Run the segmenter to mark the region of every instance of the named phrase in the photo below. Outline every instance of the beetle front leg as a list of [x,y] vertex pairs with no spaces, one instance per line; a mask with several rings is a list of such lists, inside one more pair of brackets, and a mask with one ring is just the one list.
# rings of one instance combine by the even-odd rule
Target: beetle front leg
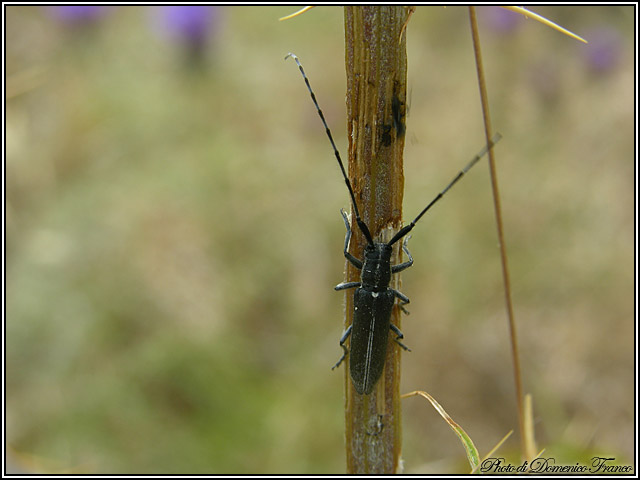
[[412,266],[414,261],[412,256],[409,251],[407,247],[407,242],[411,237],[410,235],[405,238],[402,245],[403,250],[409,259],[408,261],[397,265],[392,266],[392,273],[398,273]]
[[332,368],[332,370],[338,367],[346,357],[347,356],[349,352],[347,348],[344,344],[349,336],[350,336],[352,329],[352,325],[350,325],[347,329],[343,335],[340,340],[340,345],[344,351],[343,355],[342,356],[339,360]]
[[352,288],[361,287],[361,283],[359,282],[343,282],[334,287],[334,290],[338,291],[341,290]]
[[361,260],[358,259],[348,252],[348,248],[350,240],[352,233],[347,216],[343,209],[341,209],[341,213],[346,227],[347,233],[345,238],[344,253],[345,258],[353,265],[361,271],[363,265]]

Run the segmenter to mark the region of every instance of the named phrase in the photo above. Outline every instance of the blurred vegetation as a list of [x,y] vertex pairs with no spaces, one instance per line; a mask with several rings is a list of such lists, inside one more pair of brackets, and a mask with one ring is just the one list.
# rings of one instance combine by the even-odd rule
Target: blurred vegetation
[[[344,471],[342,374],[329,369],[339,356],[343,296],[331,288],[342,280],[344,226],[338,213],[349,201],[324,132],[294,64],[282,61],[289,50],[301,57],[341,150],[346,156],[342,9],[323,6],[285,23],[276,19],[295,10],[290,7],[219,7],[199,47],[169,31],[159,7],[111,7],[87,19],[64,19],[46,8],[8,6],[6,11],[6,404],[8,453],[20,470],[42,472],[133,473],[338,473]],[[537,7],[535,11],[592,41],[587,46],[517,15],[479,7],[483,51],[494,126],[505,137],[496,148],[526,391],[533,393],[538,443],[561,464],[586,463],[592,454],[614,455],[619,463],[634,461],[634,7],[601,7]],[[517,423],[501,278],[487,168],[478,166],[418,226],[409,245],[417,263],[403,275],[403,291],[413,302],[402,327],[412,352],[404,356],[403,391],[426,390],[465,428],[483,454]],[[485,143],[467,15],[465,8],[419,7],[408,26],[410,104],[407,120],[405,217],[417,213]],[[404,465],[407,473],[466,472],[464,453],[449,428],[424,401],[405,399]],[[517,460],[519,443],[516,434],[502,450]]]

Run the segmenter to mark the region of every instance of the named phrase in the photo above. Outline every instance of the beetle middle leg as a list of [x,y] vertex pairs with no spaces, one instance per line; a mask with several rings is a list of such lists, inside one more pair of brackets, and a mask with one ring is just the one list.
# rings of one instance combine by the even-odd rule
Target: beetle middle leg
[[411,313],[403,307],[405,305],[411,302],[410,301],[409,298],[400,292],[394,289],[390,289],[393,293],[395,297],[397,297],[400,301],[399,305],[398,306],[405,314],[409,315]]
[[[339,342],[340,346],[344,351],[343,355],[336,364],[332,368],[332,370],[339,366],[343,361],[349,353],[347,348],[344,344],[351,333],[352,329],[352,325],[350,325],[345,332]],[[333,288],[336,290],[342,290],[352,288],[361,287],[361,282],[344,282]]]
[[[412,237],[408,235],[403,242],[402,248],[409,260],[400,264],[392,266],[392,273],[398,273],[412,266],[414,261],[412,256],[407,247],[408,240]],[[409,315],[410,312],[403,307],[409,303],[409,299],[405,296],[399,292],[394,290],[395,296],[400,299],[401,303],[400,302],[399,307],[405,314]]]

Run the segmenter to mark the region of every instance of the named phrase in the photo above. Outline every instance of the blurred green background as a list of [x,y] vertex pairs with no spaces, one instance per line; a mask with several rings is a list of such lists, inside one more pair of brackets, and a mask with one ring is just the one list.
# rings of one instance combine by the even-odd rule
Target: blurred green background
[[[344,226],[338,211],[349,199],[322,127],[295,64],[282,58],[291,50],[302,60],[342,153],[346,155],[343,11],[337,7],[319,7],[293,20],[277,22],[296,7],[222,7],[196,15],[203,32],[159,7],[110,7],[94,13],[62,12],[50,8],[6,6],[6,430],[9,457],[17,470],[39,472],[132,473],[343,473],[343,371],[329,370],[340,355],[343,295],[332,290],[343,278]],[[504,137],[496,151],[525,387],[533,395],[537,441],[560,465],[587,461],[594,454],[613,456],[621,465],[634,459],[634,6],[614,7],[540,7],[532,9],[590,40],[587,46],[517,14],[478,7],[493,125]],[[403,356],[403,392],[426,389],[471,436],[483,455],[517,423],[508,335],[487,163],[477,167],[415,228],[410,245],[416,264],[403,274],[403,292],[413,300],[402,327],[411,352]],[[409,90],[405,163],[405,218],[412,218],[485,143],[466,7],[419,7],[408,25]],[[426,402],[414,397],[403,403],[405,473],[458,473],[468,471],[460,442]],[[516,432],[500,452],[517,460],[519,444]]]

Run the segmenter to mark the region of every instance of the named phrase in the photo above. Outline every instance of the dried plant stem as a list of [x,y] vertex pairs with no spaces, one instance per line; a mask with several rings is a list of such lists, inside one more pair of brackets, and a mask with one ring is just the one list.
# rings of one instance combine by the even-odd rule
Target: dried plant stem
[[[349,143],[349,175],[362,217],[376,240],[388,240],[401,226],[404,179],[403,173],[404,125],[403,113],[406,100],[406,45],[404,32],[410,9],[400,6],[345,6],[346,63],[347,77],[347,123]],[[397,473],[400,464],[401,438],[399,379],[400,375],[400,352],[389,334],[389,345],[383,377],[370,395],[359,395],[355,391],[345,367],[345,408],[347,473]],[[350,253],[362,259],[365,242],[357,226],[352,225],[353,235],[350,244]],[[352,323],[353,305],[353,291],[347,291],[346,296],[345,327]],[[347,262],[347,281],[358,281],[360,272]],[[400,326],[400,311],[395,307],[390,321]],[[399,241],[391,261],[398,264],[400,257]],[[392,287],[398,289],[398,279],[393,279]],[[394,96],[396,101],[394,114]]]
[[[525,439],[524,400],[523,394],[516,326],[513,310],[508,264],[504,235],[498,184],[493,148],[489,152],[489,161],[498,239],[501,259],[506,308],[509,322],[514,378],[516,390],[519,426],[522,450],[524,455],[530,459]],[[491,124],[485,80],[484,76],[480,44],[475,11],[475,7],[469,7],[470,21],[477,68],[478,78],[487,142],[489,142],[493,135]]]

